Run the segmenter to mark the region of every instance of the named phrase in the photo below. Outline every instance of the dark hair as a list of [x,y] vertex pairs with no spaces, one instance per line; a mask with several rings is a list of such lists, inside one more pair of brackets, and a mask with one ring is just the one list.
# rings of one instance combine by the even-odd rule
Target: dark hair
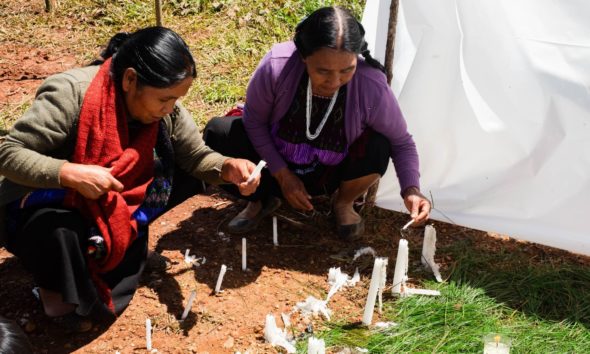
[[196,78],[196,65],[192,55],[187,45],[181,37],[173,31],[167,28],[156,26],[142,29],[132,33],[118,33],[111,38],[108,44],[101,54],[102,60],[97,60],[91,64],[100,64],[112,56],[111,70],[116,84],[119,88],[126,68],[133,68],[138,76],[138,84],[161,88],[170,87],[190,76]]
[[32,354],[33,352],[32,347],[26,335],[20,327],[15,322],[0,316],[0,353],[5,354]]
[[343,50],[362,55],[367,63],[385,73],[385,67],[371,56],[368,49],[368,45],[364,38],[365,30],[359,21],[346,9],[339,7],[324,7],[315,11],[297,25],[294,38],[294,42],[299,52],[303,58],[311,55],[317,50],[323,48],[330,48],[339,50]]

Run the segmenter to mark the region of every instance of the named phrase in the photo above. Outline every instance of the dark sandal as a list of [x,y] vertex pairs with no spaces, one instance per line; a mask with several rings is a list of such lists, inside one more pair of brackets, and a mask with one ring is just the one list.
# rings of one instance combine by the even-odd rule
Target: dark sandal
[[235,217],[229,222],[227,227],[229,232],[235,234],[240,234],[255,230],[261,220],[272,213],[276,210],[281,206],[281,200],[276,197],[271,197],[265,201],[259,213],[252,218],[240,217],[239,214]]
[[352,241],[358,240],[364,233],[365,229],[365,224],[363,219],[361,222],[355,224],[343,225],[337,225],[337,232],[339,236],[342,240],[347,242]]
[[52,322],[63,329],[67,333],[84,333],[92,330],[93,324],[91,320],[85,317],[79,315],[75,313],[69,313],[69,314],[62,316],[55,317],[51,318]]

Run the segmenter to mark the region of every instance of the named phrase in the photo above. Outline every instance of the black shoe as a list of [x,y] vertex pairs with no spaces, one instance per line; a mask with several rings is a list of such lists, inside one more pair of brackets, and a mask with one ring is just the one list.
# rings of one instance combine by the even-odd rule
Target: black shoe
[[51,318],[52,322],[57,326],[61,328],[66,333],[84,333],[90,331],[93,327],[93,323],[89,318],[81,316],[75,313],[69,313],[69,314],[61,316]]
[[281,199],[274,197],[269,197],[263,204],[261,209],[258,214],[251,218],[243,217],[238,214],[238,215],[231,220],[228,224],[228,230],[230,233],[239,234],[248,232],[253,230],[257,227],[259,222],[265,217],[269,215],[280,207],[281,203]]
[[365,224],[363,219],[359,223],[346,225],[337,225],[337,232],[339,236],[342,240],[347,242],[352,241],[358,240],[364,233],[365,229]]

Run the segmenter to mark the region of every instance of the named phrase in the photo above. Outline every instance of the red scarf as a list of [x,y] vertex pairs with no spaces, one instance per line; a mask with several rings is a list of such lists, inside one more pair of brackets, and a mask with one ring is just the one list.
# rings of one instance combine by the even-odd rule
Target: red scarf
[[147,186],[152,180],[154,167],[153,150],[157,140],[158,122],[143,126],[129,135],[125,105],[118,92],[110,73],[111,58],[102,65],[86,92],[80,112],[76,146],[72,159],[72,163],[112,167],[112,175],[124,185],[124,190],[120,192],[110,191],[96,200],[86,199],[76,192],[68,193],[65,204],[76,208],[97,226],[105,240],[106,256],[99,262],[89,259],[90,272],[103,302],[114,312],[114,307],[109,288],[99,275],[114,269],[122,260],[127,249],[137,236],[137,223],[132,217],[133,212],[143,203]]

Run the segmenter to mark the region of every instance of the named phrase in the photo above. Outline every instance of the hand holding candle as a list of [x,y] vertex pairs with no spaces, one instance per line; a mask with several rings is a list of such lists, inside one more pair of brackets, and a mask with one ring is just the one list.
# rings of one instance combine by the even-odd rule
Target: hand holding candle
[[266,163],[264,160],[260,160],[253,172],[251,173],[246,182],[247,183],[251,183],[256,178],[259,176],[262,170],[266,165]]

